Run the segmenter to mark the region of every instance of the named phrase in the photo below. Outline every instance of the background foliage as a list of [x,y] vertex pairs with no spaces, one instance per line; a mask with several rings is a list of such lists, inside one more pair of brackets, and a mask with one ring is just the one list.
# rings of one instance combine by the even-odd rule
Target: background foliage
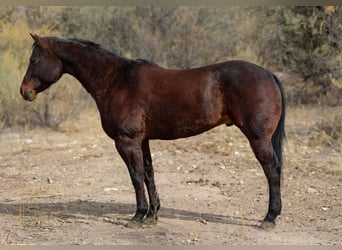
[[338,6],[276,7],[178,7],[174,8],[150,6],[60,7],[48,7],[2,6],[0,12],[0,129],[18,126],[39,126],[56,127],[71,115],[74,115],[92,102],[87,94],[72,77],[63,77],[60,83],[52,87],[33,103],[25,104],[19,94],[19,87],[26,69],[32,43],[29,32],[33,32],[42,35],[49,35],[84,38],[97,42],[121,55],[132,58],[145,58],[168,68],[189,68],[232,59],[244,59],[266,67],[281,77],[291,104],[311,104],[340,105],[342,96],[341,45],[342,23],[341,16],[342,8]]

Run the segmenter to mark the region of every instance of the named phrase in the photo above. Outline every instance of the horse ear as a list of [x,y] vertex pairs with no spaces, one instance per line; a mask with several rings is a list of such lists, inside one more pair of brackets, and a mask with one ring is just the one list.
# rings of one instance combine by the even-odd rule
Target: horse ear
[[30,33],[30,35],[34,41],[34,42],[38,44],[41,39],[40,38],[38,35]]
[[49,48],[48,44],[39,36],[35,34],[30,33],[30,34],[34,41],[36,45],[45,50],[48,50]]

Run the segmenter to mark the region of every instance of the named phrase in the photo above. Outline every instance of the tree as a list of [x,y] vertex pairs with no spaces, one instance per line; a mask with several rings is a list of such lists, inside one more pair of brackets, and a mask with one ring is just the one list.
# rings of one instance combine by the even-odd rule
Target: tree
[[[257,50],[258,55],[261,60],[266,63],[277,64],[279,68],[293,74],[299,75],[307,84],[313,83],[319,92],[325,94],[332,88],[335,87],[334,80],[341,75],[341,55],[342,21],[342,8],[333,6],[297,6],[293,7],[258,8],[259,14],[255,16],[260,18],[262,26],[271,21],[272,25],[267,26],[269,34],[264,37],[260,35],[259,40],[264,42],[258,44],[261,48]],[[256,32],[260,32],[260,28]]]
[[226,60],[236,55],[235,45],[239,36],[235,24],[234,8],[220,9],[216,7],[178,7],[174,13],[175,19],[170,29],[166,40],[165,55],[168,67],[179,68],[188,68],[201,66]]
[[340,63],[337,59],[341,51],[341,46],[340,42],[342,29],[339,15],[341,14],[341,8],[337,7],[328,10],[326,7],[293,7],[283,10],[284,25],[282,27],[282,34],[280,40],[283,51],[283,63],[286,68],[292,72],[299,74],[303,77],[304,81],[310,80],[322,87],[322,90],[326,92],[333,85],[329,76],[341,67]]

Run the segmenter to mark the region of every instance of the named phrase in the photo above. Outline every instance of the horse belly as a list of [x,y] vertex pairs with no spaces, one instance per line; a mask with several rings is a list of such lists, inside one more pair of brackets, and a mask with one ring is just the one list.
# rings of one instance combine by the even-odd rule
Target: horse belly
[[173,124],[169,122],[164,122],[166,123],[162,123],[154,124],[152,131],[149,131],[149,132],[146,138],[151,139],[170,140],[189,137],[197,135],[209,130],[219,125],[225,123],[223,122],[218,122],[215,124],[196,124],[189,122],[179,125],[181,124]]
[[178,101],[167,102],[164,100],[163,104],[155,105],[158,106],[158,111],[151,115],[147,124],[147,128],[150,139],[159,139],[168,140],[188,137],[200,134],[213,128],[221,124],[230,123],[231,121],[228,115],[224,113],[223,101],[217,99],[214,101],[209,101],[208,98],[203,98],[199,100],[185,101],[180,98]]

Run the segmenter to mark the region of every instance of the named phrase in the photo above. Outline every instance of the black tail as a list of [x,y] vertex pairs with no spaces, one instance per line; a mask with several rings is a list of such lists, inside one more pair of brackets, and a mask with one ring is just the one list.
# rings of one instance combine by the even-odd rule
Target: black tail
[[280,81],[274,74],[273,76],[281,93],[282,101],[282,111],[280,119],[277,127],[275,132],[272,137],[272,143],[274,151],[279,163],[279,171],[281,171],[281,169],[283,161],[282,150],[283,152],[283,142],[286,137],[285,128],[286,100],[284,90]]

